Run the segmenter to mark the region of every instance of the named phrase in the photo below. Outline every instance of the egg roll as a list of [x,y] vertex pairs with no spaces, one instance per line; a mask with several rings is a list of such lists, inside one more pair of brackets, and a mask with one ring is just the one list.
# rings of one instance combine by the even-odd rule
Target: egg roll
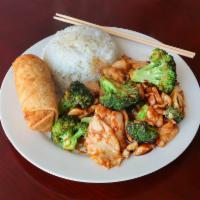
[[34,55],[28,54],[20,56],[13,62],[14,76],[19,101],[21,105],[24,116],[27,122],[29,127],[34,130],[41,132],[46,132],[50,131],[53,124],[56,119],[57,119],[58,115],[57,102],[54,82],[52,77],[51,72],[47,64],[43,60],[38,57]]

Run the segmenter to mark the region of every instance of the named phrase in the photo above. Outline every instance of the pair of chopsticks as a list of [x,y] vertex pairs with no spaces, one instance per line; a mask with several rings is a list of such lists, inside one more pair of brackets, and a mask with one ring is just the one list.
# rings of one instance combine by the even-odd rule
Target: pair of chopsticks
[[194,58],[195,54],[194,52],[189,51],[175,47],[168,45],[155,41],[153,41],[149,39],[145,39],[141,37],[115,30],[112,30],[114,29],[108,27],[102,26],[85,21],[75,18],[61,14],[57,13],[56,14],[53,18],[59,21],[60,21],[71,24],[78,25],[87,25],[93,27],[98,28],[112,35],[116,36],[133,41],[146,45],[148,45],[156,48],[160,48],[169,52],[181,55],[186,57],[193,58]]

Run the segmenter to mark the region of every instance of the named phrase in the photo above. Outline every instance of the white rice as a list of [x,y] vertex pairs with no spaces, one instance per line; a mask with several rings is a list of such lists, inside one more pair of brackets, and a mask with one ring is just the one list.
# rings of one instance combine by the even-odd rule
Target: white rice
[[82,82],[92,80],[98,79],[98,69],[100,65],[105,64],[110,64],[116,60],[119,56],[119,52],[115,42],[110,35],[98,29],[87,26],[71,26],[63,30],[58,31],[48,44],[44,52],[44,59],[49,65],[52,71],[55,80],[62,92],[67,88],[72,81],[78,80]]

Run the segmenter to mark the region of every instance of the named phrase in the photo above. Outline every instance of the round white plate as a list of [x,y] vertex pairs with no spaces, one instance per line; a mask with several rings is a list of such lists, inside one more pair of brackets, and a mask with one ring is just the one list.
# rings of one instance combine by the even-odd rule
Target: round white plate
[[[135,157],[130,157],[130,159],[124,161],[120,167],[116,167],[112,169],[107,170],[98,165],[91,159],[85,156],[72,153],[62,150],[53,144],[47,135],[31,131],[27,126],[22,113],[18,100],[15,88],[15,84],[13,78],[13,70],[10,68],[3,81],[1,88],[0,108],[1,112],[1,122],[4,129],[5,133],[12,144],[20,154],[30,162],[39,168],[53,175],[67,179],[83,182],[103,183],[110,182],[114,182],[132,179],[151,173],[165,166],[177,158],[188,146],[196,134],[200,121],[199,112],[200,114],[200,106],[199,102],[200,98],[200,91],[198,83],[194,75],[188,66],[180,56],[173,55],[177,65],[178,80],[185,93],[186,105],[186,117],[180,124],[180,131],[176,138],[164,148],[157,148],[151,152],[143,156]],[[119,38],[115,38],[119,46],[125,54],[136,59],[144,60],[148,58],[153,48]],[[31,53],[42,57],[43,49],[52,36],[50,36],[37,43],[28,49],[25,53]],[[126,32],[146,38],[151,38],[137,32],[121,29],[117,29]]]

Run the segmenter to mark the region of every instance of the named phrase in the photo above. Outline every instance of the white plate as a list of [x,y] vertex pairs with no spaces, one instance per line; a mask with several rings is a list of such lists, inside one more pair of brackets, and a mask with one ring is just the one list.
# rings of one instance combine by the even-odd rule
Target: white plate
[[[194,137],[198,128],[200,120],[199,114],[200,110],[199,99],[200,101],[200,92],[197,80],[187,64],[186,64],[182,58],[176,55],[173,55],[177,65],[178,81],[180,82],[185,94],[186,102],[186,116],[180,125],[180,131],[176,138],[164,148],[157,148],[151,152],[143,156],[137,157],[132,157],[129,159],[124,161],[121,166],[108,170],[105,169],[99,166],[93,161],[87,157],[62,150],[53,144],[47,135],[31,131],[27,126],[22,114],[16,93],[12,68],[10,68],[5,77],[2,84],[1,91],[0,105],[1,111],[1,120],[5,133],[12,144],[20,154],[30,162],[39,168],[51,174],[67,179],[83,182],[103,183],[110,182],[114,182],[132,179],[151,173],[167,165],[179,156],[188,146]],[[123,51],[127,55],[134,58],[143,60],[147,59],[153,49],[147,46],[121,39],[115,38],[119,46]],[[31,47],[24,53],[31,53],[40,56],[42,55],[42,50],[52,36],[50,36],[42,40]],[[119,30],[134,34],[146,38],[151,38],[139,33],[122,29]]]

